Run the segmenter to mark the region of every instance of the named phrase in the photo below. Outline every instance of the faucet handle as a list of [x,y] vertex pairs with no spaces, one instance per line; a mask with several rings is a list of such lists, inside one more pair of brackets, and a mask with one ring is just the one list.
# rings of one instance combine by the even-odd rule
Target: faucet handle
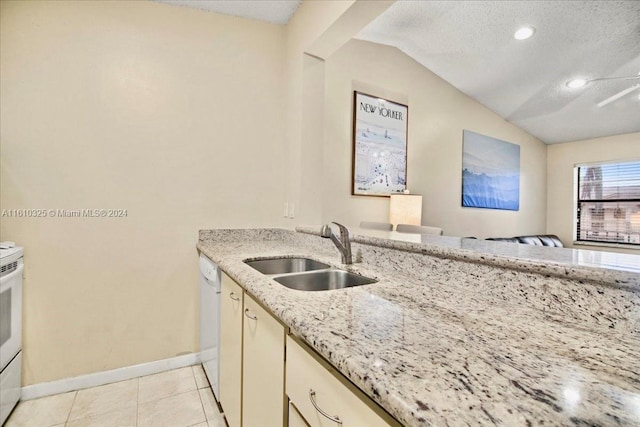
[[329,224],[322,225],[320,233],[321,237],[327,238],[331,237],[332,232]]

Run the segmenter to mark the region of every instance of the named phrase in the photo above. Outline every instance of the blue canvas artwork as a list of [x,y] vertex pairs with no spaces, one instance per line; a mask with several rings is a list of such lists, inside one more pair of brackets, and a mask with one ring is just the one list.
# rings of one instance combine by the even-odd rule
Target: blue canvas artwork
[[510,210],[519,211],[520,146],[470,131],[464,129],[463,136],[463,160],[462,183],[462,206],[469,207]]

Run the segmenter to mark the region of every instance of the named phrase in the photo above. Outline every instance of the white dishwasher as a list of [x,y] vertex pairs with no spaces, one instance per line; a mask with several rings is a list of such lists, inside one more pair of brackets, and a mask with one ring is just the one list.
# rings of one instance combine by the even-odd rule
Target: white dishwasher
[[200,355],[202,364],[207,376],[216,400],[219,400],[219,361],[220,313],[221,283],[221,274],[219,268],[211,260],[201,253],[199,258],[200,316]]

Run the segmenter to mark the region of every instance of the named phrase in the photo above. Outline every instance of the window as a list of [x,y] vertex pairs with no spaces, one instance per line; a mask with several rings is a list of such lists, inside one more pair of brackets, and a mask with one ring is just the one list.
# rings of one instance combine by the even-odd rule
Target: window
[[576,221],[576,242],[591,242],[629,244],[640,247],[640,161],[634,162],[595,164],[577,166],[577,198]]

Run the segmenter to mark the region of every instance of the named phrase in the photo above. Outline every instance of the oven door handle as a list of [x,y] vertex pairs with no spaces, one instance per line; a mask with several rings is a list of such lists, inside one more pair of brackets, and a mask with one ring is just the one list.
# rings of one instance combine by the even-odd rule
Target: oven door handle
[[16,276],[21,275],[24,269],[24,264],[21,263],[15,270],[7,275],[0,278],[0,292],[4,292],[6,290],[10,287],[11,287],[11,283]]

